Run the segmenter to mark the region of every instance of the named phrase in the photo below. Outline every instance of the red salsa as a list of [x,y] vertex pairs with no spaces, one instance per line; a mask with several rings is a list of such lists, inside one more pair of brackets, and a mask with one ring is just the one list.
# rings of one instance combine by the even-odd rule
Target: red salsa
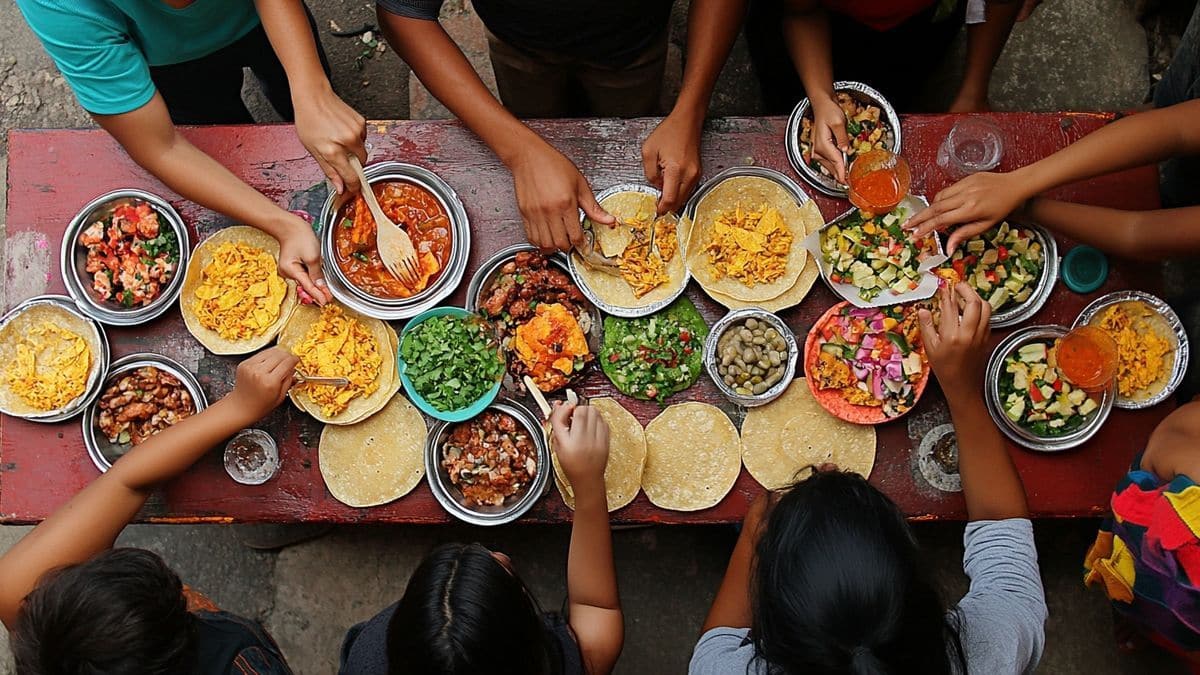
[[406,298],[421,292],[436,280],[450,259],[452,248],[452,234],[449,216],[437,198],[425,188],[405,181],[385,181],[371,185],[385,215],[408,233],[418,254],[421,272],[418,282],[411,287],[391,274],[384,266],[376,248],[376,225],[361,194],[341,209],[335,230],[335,261],[341,271],[352,284],[371,295],[386,298]]

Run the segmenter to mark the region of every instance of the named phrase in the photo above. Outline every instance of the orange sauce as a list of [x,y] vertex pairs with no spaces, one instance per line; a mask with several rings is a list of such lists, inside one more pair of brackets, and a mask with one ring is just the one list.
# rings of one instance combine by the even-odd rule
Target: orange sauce
[[873,150],[857,157],[850,168],[847,177],[849,199],[857,208],[876,214],[887,213],[896,207],[903,199],[909,190],[911,179],[909,166],[903,158],[886,150]]
[[1112,338],[1101,330],[1091,326],[1081,326],[1074,329],[1060,339],[1055,351],[1058,368],[1061,373],[1068,381],[1084,390],[1093,391],[1105,388],[1110,385],[1115,376],[1118,363],[1116,346]]

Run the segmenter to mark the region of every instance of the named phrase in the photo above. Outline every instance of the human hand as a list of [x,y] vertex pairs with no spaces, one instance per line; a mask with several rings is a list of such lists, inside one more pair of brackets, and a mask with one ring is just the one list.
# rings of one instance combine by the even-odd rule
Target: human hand
[[683,114],[674,112],[662,121],[647,138],[642,147],[642,158],[645,175],[648,181],[662,191],[657,210],[659,215],[669,212],[678,211],[695,187],[701,172],[701,163],[699,151],[702,120],[694,121]]
[[609,428],[595,407],[555,402],[550,418],[555,450],[562,468],[575,492],[596,488],[603,494],[604,488],[604,474],[609,452]]
[[948,284],[939,289],[938,297],[940,316],[939,324],[935,327],[931,312],[927,309],[918,310],[918,319],[926,355],[951,406],[958,400],[977,399],[981,395],[987,342],[990,334],[991,307],[967,284],[961,282],[951,288]]
[[844,154],[849,148],[849,142],[846,130],[846,119],[844,111],[831,96],[818,96],[810,99],[813,113],[813,126],[812,130],[813,146],[813,157],[828,170],[843,185],[846,181],[846,166]]
[[343,101],[326,85],[317,92],[297,92],[293,98],[296,132],[301,142],[317,162],[340,196],[346,189],[356,193],[360,188],[359,180],[347,160],[350,155],[357,156],[364,165],[368,159],[365,145],[366,131],[365,118]]
[[235,388],[224,399],[231,404],[232,409],[244,414],[246,418],[255,421],[262,418],[282,402],[293,383],[293,376],[299,359],[286,349],[277,346],[263,351],[243,361],[237,368]]
[[958,226],[951,234],[947,243],[947,254],[953,253],[962,242],[986,230],[1018,209],[1028,197],[1023,188],[1020,179],[1013,173],[976,173],[965,178],[938,193],[932,204],[909,219],[904,226],[915,240],[920,240],[932,232],[954,225]]
[[528,240],[546,252],[556,249],[566,251],[585,242],[578,214],[580,207],[593,222],[611,225],[616,220],[599,206],[587,181],[571,161],[544,141],[527,147],[511,164],[518,206],[524,221]]
[[320,246],[310,225],[300,218],[292,214],[287,215],[296,222],[289,224],[289,234],[280,239],[279,270],[282,276],[292,279],[321,306],[333,299],[325,281],[321,264]]

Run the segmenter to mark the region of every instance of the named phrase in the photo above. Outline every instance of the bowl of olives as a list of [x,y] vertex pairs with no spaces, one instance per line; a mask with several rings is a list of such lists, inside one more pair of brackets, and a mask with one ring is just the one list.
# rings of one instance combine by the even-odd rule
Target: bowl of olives
[[704,359],[706,370],[724,396],[734,403],[748,407],[763,405],[778,397],[787,389],[795,375],[799,354],[799,348],[793,333],[777,315],[758,308],[747,308],[730,312],[714,325],[706,341]]

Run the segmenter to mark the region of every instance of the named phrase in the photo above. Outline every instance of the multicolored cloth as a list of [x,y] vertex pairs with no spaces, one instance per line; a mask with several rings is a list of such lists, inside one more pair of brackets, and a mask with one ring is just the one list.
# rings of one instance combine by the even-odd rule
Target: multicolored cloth
[[1165,483],[1152,474],[1139,468],[1140,459],[1118,485],[1111,499],[1112,517],[1104,523],[1084,562],[1086,585],[1102,585],[1117,613],[1144,630],[1152,639],[1191,661],[1200,660],[1200,486],[1182,474]]

